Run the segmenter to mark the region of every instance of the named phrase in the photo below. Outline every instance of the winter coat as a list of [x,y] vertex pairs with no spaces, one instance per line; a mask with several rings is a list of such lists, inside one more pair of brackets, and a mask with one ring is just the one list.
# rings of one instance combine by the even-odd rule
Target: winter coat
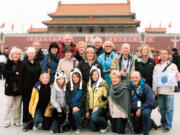
[[[34,85],[30,101],[29,106],[29,112],[33,118],[34,118],[34,117],[36,110],[37,105],[39,100],[39,93],[41,85],[41,82],[40,81],[38,82]],[[46,117],[51,117],[52,113],[51,115],[51,107],[50,103],[49,103],[45,110],[44,115]]]
[[103,53],[99,56],[97,60],[98,60],[98,61],[102,66],[104,77],[104,78],[107,83],[109,87],[112,82],[111,81],[110,75],[110,72],[106,72],[106,70],[109,70],[111,66],[112,62],[112,61],[117,55],[113,52],[111,52],[110,57],[107,57],[105,53],[106,52]]
[[[60,45],[59,50],[59,54],[63,59],[64,57],[64,51],[63,53],[65,46],[66,46],[64,42],[63,43],[59,42],[59,47]],[[77,50],[76,46],[72,41],[70,45],[72,47],[73,51],[73,56],[76,54]]]
[[[34,58],[34,60],[40,63],[41,66],[44,56],[42,49],[39,49],[39,50],[36,54]],[[27,60],[28,59],[27,54],[25,54],[24,59],[25,60]]]
[[51,90],[51,103],[53,108],[60,109],[66,109],[66,104],[67,106],[65,96],[66,89],[61,89],[58,87],[57,80],[55,80],[53,86]]
[[[145,83],[144,79],[141,79],[140,81],[140,85],[142,88],[141,92],[137,95],[139,96],[137,97],[134,91],[135,87],[133,83],[131,81],[130,84],[130,91],[131,99],[130,97],[131,101],[131,109],[136,109],[134,110],[138,109],[137,104],[138,98],[139,98],[141,102],[141,108],[142,110],[146,108],[148,108],[153,109],[155,102],[154,94],[153,93],[152,89],[149,85]],[[133,97],[135,96],[136,98]]]
[[[131,55],[129,55],[128,62],[129,60],[128,73],[126,79],[124,81],[129,84],[130,80],[130,75],[134,70],[135,72],[135,58],[136,60],[135,56]],[[122,54],[120,54],[112,60],[111,70],[119,70],[119,71],[123,70],[122,61]]]
[[140,72],[141,76],[141,77],[145,79],[147,84],[151,87],[152,87],[152,76],[155,64],[154,60],[152,58],[148,58],[147,62],[143,62],[143,59],[139,57],[135,60],[135,70]]
[[36,55],[34,59],[35,60],[40,63],[42,63],[44,56],[44,55],[41,49],[40,48]]
[[[96,56],[99,57],[104,51],[104,50],[101,46],[96,52]],[[95,47],[94,49],[96,50]]]
[[33,65],[29,60],[24,60],[26,61],[22,62],[20,71],[21,87],[22,91],[23,89],[23,93],[27,91],[24,90],[28,89],[32,89],[35,83],[39,81],[40,74],[41,72],[41,68],[39,62],[35,61],[34,61]]
[[13,62],[15,61],[8,60],[6,64],[5,65],[4,72],[4,76],[6,81],[5,82],[5,95],[10,96],[17,96],[22,94],[22,91],[20,83],[21,83],[20,80],[20,75],[21,61],[19,61],[16,63]]
[[54,76],[56,72],[58,63],[60,58],[60,56],[59,55],[55,56],[54,56],[50,53],[44,57],[42,65],[42,72],[50,72],[50,83],[51,85],[54,81]]
[[87,87],[85,83],[83,83],[82,88],[83,89],[71,90],[71,86],[70,82],[68,82],[66,88],[66,95],[65,93],[66,97],[66,101],[69,107],[70,108],[72,109],[74,107],[79,107],[77,108],[81,109],[85,108],[86,96],[87,91]]
[[70,72],[75,68],[76,68],[79,62],[74,58],[73,58],[69,60],[64,57],[64,58],[60,60],[57,67],[57,71],[64,71],[64,72],[66,76],[66,81],[67,83],[70,79]]
[[80,62],[81,61],[85,59],[80,55],[79,51],[78,50],[77,52],[74,56],[75,59],[76,57],[76,60]]
[[89,80],[90,70],[93,65],[96,65],[100,68],[101,72],[101,76],[104,78],[102,67],[100,63],[96,60],[90,65],[89,64],[86,60],[81,61],[79,64],[78,63],[77,69],[78,67],[81,72],[83,76],[83,81],[85,81],[86,85]]
[[180,72],[180,55],[177,53],[176,53],[172,55],[172,63],[176,64],[177,67],[179,72]]
[[[104,81],[102,81],[97,89],[95,88],[93,89],[88,82],[87,89],[87,93],[86,108],[86,112],[89,112],[89,110],[93,110],[96,107],[101,108],[105,108],[107,107],[108,99],[108,86],[106,82]],[[102,98],[106,98],[105,100]]]

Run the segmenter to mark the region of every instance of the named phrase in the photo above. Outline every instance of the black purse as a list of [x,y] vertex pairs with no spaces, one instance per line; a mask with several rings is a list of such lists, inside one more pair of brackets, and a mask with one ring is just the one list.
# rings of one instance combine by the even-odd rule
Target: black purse
[[176,86],[174,92],[180,92],[180,81],[178,81],[178,86]]

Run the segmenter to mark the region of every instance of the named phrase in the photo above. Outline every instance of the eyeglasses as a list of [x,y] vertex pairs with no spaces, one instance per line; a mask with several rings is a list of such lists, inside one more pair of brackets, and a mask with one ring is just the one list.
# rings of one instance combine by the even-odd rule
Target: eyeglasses
[[112,48],[112,46],[104,46],[107,48]]

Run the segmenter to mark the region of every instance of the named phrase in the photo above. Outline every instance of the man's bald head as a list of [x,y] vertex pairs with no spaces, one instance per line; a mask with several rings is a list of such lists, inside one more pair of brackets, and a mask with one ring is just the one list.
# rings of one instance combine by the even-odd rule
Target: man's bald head
[[40,42],[33,42],[32,45],[32,47],[34,47],[36,51],[37,53],[41,47],[40,44]]
[[68,34],[66,34],[64,38],[65,45],[70,45],[72,40],[71,41],[71,36]]
[[128,56],[130,53],[130,45],[128,43],[124,43],[122,46],[121,51],[124,56]]
[[136,87],[138,85],[140,80],[141,80],[141,77],[140,72],[136,71],[135,71],[131,73],[131,80],[134,84]]

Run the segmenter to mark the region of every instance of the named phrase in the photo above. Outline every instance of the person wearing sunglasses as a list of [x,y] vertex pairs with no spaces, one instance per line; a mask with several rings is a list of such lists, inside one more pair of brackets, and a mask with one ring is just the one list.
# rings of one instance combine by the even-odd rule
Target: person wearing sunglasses
[[111,83],[110,72],[110,68],[112,63],[113,57],[114,59],[117,55],[113,52],[114,46],[114,44],[110,41],[105,41],[103,45],[103,47],[105,51],[98,57],[98,61],[102,66],[103,70],[104,78],[108,85],[109,86],[110,86],[112,82]]

